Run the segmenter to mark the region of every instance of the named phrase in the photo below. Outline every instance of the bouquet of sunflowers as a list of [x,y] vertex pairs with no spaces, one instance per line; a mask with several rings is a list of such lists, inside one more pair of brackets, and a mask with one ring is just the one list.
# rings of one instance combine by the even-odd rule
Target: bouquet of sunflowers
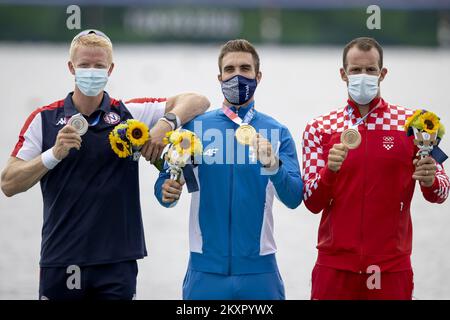
[[[183,129],[179,129],[168,132],[163,140],[166,146],[163,151],[160,159],[158,159],[154,165],[160,171],[164,171],[164,160],[168,166],[167,170],[170,174],[171,179],[178,181],[182,179],[186,182],[189,192],[198,191],[198,186],[193,171],[193,167],[196,157],[202,155],[203,149],[201,141],[193,132]],[[140,151],[145,143],[149,140],[149,128],[143,123],[137,120],[129,119],[117,125],[109,134],[109,139],[112,150],[121,158],[126,158],[132,156],[134,161],[138,161],[141,155]]]
[[133,155],[133,160],[138,161],[140,156],[140,151],[142,147],[149,139],[149,129],[146,124],[134,119],[129,119],[119,124],[110,132],[109,137],[110,144],[113,151],[121,158],[126,158]]
[[180,181],[182,179],[186,180],[187,187],[189,192],[197,191],[198,187],[196,181],[193,171],[193,166],[196,161],[196,157],[201,156],[203,151],[202,143],[195,133],[184,129],[176,129],[178,130],[171,131],[167,133],[164,139],[166,146],[163,152],[162,157],[166,162],[168,166],[167,172],[169,172],[172,180]]
[[418,148],[419,150],[416,156],[423,158],[429,155],[433,156],[440,164],[447,159],[447,157],[438,146],[445,133],[445,129],[438,116],[432,112],[420,109],[419,109],[410,117],[406,120],[405,127],[408,136],[414,135],[414,143]]

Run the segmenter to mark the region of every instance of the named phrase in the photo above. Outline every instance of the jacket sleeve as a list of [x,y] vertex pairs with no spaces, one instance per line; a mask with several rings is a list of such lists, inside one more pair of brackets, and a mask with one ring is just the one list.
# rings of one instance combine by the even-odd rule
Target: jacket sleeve
[[333,185],[336,180],[337,174],[326,167],[326,159],[324,159],[322,141],[322,134],[317,122],[314,119],[312,122],[308,123],[303,134],[302,144],[303,158],[304,200],[306,206],[312,213],[319,213],[329,204],[332,198],[332,193]]
[[449,192],[450,182],[449,178],[445,172],[443,167],[440,163],[436,163],[437,168],[435,181],[431,187],[425,187],[421,185],[421,190],[424,197],[427,201],[434,203],[443,203],[447,199]]
[[[174,207],[177,203],[179,201],[175,201],[171,203],[166,203],[162,201],[162,185],[164,184],[165,180],[170,178],[170,174],[165,170],[161,171],[158,178],[155,183],[154,188],[154,194],[160,204],[164,207],[169,208]],[[167,164],[165,164],[164,169],[167,169]]]
[[295,143],[290,133],[287,128],[282,128],[281,133],[281,138],[278,155],[280,160],[280,165],[278,169],[274,174],[267,170],[267,174],[271,174],[269,178],[275,187],[277,198],[285,205],[289,208],[294,209],[298,207],[301,203],[303,198],[302,189],[303,191],[303,186],[295,144]]

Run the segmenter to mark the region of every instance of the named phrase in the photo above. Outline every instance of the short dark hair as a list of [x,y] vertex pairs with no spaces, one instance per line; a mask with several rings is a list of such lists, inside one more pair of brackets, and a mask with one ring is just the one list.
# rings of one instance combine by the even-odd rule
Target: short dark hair
[[234,39],[236,40],[231,40],[224,44],[222,47],[218,58],[218,62],[220,73],[222,72],[222,62],[223,58],[227,53],[236,52],[244,52],[251,53],[254,61],[256,74],[258,73],[260,68],[260,61],[259,56],[254,46],[248,41],[244,39]]
[[381,46],[374,38],[366,37],[361,37],[354,39],[347,44],[344,48],[343,55],[343,66],[345,70],[347,66],[347,56],[348,52],[352,47],[357,46],[357,48],[363,51],[370,51],[373,47],[374,49],[375,47],[379,54],[380,59],[379,60],[379,64],[380,70],[383,66],[383,50]]

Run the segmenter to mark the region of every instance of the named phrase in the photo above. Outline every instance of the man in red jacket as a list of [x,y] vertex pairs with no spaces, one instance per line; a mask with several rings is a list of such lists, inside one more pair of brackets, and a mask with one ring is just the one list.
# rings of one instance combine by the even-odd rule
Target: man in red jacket
[[[343,66],[340,70],[342,80],[347,83],[349,96],[346,106],[319,117],[308,123],[303,136],[304,201],[307,208],[314,213],[322,212],[318,235],[318,258],[312,274],[312,299],[412,299],[413,285],[413,275],[410,258],[412,249],[412,230],[410,207],[416,181],[419,181],[423,197],[430,202],[441,203],[447,198],[449,190],[449,179],[442,166],[429,156],[419,161],[415,157],[417,150],[412,137],[407,136],[403,127],[406,120],[413,112],[405,108],[388,104],[380,96],[379,85],[388,72],[383,66],[383,52],[381,47],[373,38],[357,38],[345,46],[343,57]],[[359,132],[345,143],[340,142],[342,133],[351,127]]]

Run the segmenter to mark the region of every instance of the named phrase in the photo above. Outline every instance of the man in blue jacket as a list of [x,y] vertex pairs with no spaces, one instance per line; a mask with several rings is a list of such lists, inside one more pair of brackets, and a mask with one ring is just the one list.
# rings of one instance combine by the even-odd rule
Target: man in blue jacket
[[[288,129],[271,117],[255,110],[254,92],[262,76],[259,67],[259,57],[254,47],[247,40],[231,40],[223,46],[219,56],[219,79],[225,99],[222,108],[201,115],[185,125],[185,129],[195,132],[201,139],[204,147],[202,159],[193,171],[200,190],[192,193],[190,216],[190,261],[183,285],[183,299],[285,299],[284,287],[275,258],[276,247],[273,232],[272,204],[274,195],[292,210],[301,204],[303,186],[294,141]],[[162,172],[155,185],[155,196],[164,207],[173,207],[181,194],[182,184],[170,179],[170,173]]]

